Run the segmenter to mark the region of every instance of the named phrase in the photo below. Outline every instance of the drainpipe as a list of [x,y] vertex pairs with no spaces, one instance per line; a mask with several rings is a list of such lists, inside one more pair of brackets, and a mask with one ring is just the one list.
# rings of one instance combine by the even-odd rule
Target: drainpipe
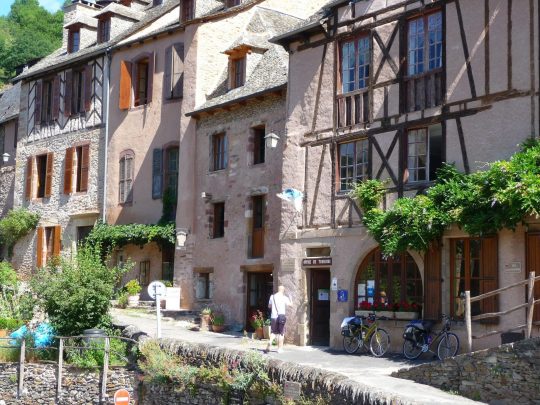
[[107,183],[108,175],[107,177],[108,165],[108,153],[109,131],[109,98],[110,76],[110,68],[112,56],[110,46],[106,51],[104,86],[105,92],[104,100],[105,102],[104,108],[105,130],[104,162],[103,185],[102,221],[105,223],[106,221],[107,199]]

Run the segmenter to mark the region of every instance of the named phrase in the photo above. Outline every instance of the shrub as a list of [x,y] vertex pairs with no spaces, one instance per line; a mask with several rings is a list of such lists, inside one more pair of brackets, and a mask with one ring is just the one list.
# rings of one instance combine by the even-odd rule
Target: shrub
[[[67,349],[66,352],[67,362],[72,365],[82,368],[95,368],[102,367],[104,363],[104,353],[105,344],[103,339],[93,339],[87,344],[89,348],[83,349]],[[110,338],[110,347],[109,366],[123,366],[127,364],[128,346],[126,342],[115,338]],[[84,343],[79,343],[74,346],[80,346]]]
[[118,297],[118,301],[117,299],[118,305],[118,307],[122,308],[126,308],[128,304],[128,296],[129,296],[127,292],[122,292]]
[[134,296],[138,294],[139,294],[142,289],[138,281],[134,279],[128,282],[124,287],[129,296]]
[[15,330],[24,325],[24,321],[16,319],[8,318],[0,318],[0,329],[3,329],[11,331]]
[[10,263],[3,261],[0,264],[0,287],[3,291],[5,287],[12,287],[10,288],[16,287],[17,283],[17,275],[15,271],[12,267]]
[[39,215],[31,212],[24,208],[10,210],[4,218],[0,220],[0,244],[8,247],[8,253],[11,257],[15,243],[20,239],[28,234],[31,230],[36,228],[39,220]]
[[211,323],[216,326],[223,326],[225,323],[225,316],[222,314],[212,314]]
[[101,261],[101,255],[99,250],[87,246],[80,247],[73,261],[61,260],[59,267],[49,266],[40,270],[31,282],[32,289],[40,304],[48,315],[52,325],[59,334],[66,336],[81,334],[83,330],[102,325],[107,325],[110,321],[108,313],[115,286],[119,281],[121,274],[127,269],[109,268]]

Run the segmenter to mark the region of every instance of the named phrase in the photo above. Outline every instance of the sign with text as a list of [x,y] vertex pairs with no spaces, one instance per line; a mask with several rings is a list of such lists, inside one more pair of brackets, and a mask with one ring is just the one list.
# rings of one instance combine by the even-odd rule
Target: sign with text
[[130,396],[129,392],[125,389],[119,389],[114,395],[114,404],[117,405],[129,405],[130,401]]
[[338,297],[338,302],[347,302],[348,300],[348,290],[339,290],[337,295]]
[[302,387],[300,383],[291,381],[285,381],[284,386],[284,395],[285,399],[292,400],[299,400],[301,397],[301,389]]
[[306,258],[302,260],[302,265],[310,267],[321,266],[327,267],[332,265],[332,258],[330,257],[326,257],[322,258]]

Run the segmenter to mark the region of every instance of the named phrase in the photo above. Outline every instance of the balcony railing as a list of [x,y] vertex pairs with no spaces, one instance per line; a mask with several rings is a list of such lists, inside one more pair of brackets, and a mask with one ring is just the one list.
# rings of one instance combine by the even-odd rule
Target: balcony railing
[[442,80],[443,74],[442,69],[438,69],[423,74],[404,78],[406,106],[406,112],[411,112],[433,107],[440,105],[443,101],[443,91]]
[[353,92],[337,95],[336,99],[338,114],[338,127],[341,128],[366,123],[369,119],[369,104],[368,89],[362,89]]

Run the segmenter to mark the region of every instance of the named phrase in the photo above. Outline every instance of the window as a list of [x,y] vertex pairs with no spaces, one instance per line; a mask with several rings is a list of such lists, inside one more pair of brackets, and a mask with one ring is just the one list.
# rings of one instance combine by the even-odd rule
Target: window
[[339,187],[340,191],[347,191],[351,189],[354,184],[367,179],[369,175],[369,143],[368,139],[363,139],[358,141],[349,143],[341,144],[339,148]]
[[148,86],[149,80],[149,58],[143,58],[136,63],[137,73],[135,85],[135,100],[134,105],[137,106],[147,104],[148,100],[148,96],[149,90]]
[[184,63],[184,43],[178,43],[171,46],[166,49],[165,58],[164,90],[164,95],[165,99],[172,99],[181,98],[183,95],[183,85]]
[[230,89],[237,88],[243,86],[245,82],[246,66],[246,58],[245,56],[241,58],[232,59],[230,62]]
[[192,0],[182,0],[181,9],[181,22],[185,22],[194,18],[194,1]]
[[228,8],[236,6],[241,4],[241,0],[226,0],[226,7]]
[[61,245],[61,227],[57,225],[52,227],[37,227],[36,248],[36,253],[37,257],[36,264],[38,268],[43,267],[48,264],[51,259],[60,255]]
[[441,11],[434,13],[411,20],[408,25],[408,75],[411,76],[421,74],[428,71],[440,68],[442,67],[442,14]]
[[170,281],[172,283],[174,280],[174,263],[172,262],[165,261],[163,262],[162,263],[162,280],[166,281]]
[[260,195],[251,197],[251,203],[253,215],[251,229],[252,233],[251,242],[250,258],[257,258],[264,257],[264,239],[265,217],[265,195]]
[[[496,237],[488,238],[471,238],[451,239],[450,248],[451,294],[451,312],[454,317],[463,317],[465,309],[464,300],[464,292],[468,290],[471,291],[471,296],[477,296],[488,292],[498,288],[498,274],[497,241]],[[473,316],[483,313],[494,312],[497,310],[497,297],[492,297],[471,304],[471,312]]]
[[170,147],[165,150],[165,190],[170,190],[172,196],[177,197],[178,183],[179,154],[179,147]]
[[201,272],[197,273],[196,282],[196,298],[200,300],[205,299],[212,299],[213,295],[213,273],[209,272]]
[[64,165],[64,194],[72,194],[73,189],[77,192],[84,192],[88,191],[89,165],[90,144],[74,147],[66,149],[66,153]]
[[213,203],[213,214],[212,235],[213,238],[220,238],[224,237],[225,231],[225,203],[222,202],[218,203]]
[[80,29],[72,29],[69,31],[68,38],[68,53],[74,53],[79,51],[80,47]]
[[378,247],[368,255],[361,264],[356,277],[356,308],[358,308],[360,303],[364,301],[371,303],[382,303],[390,305],[403,302],[414,303],[423,303],[423,296],[422,279],[417,265],[412,257],[407,253],[402,254],[391,257],[385,257]]
[[150,281],[150,261],[146,260],[147,261],[141,261],[139,265],[139,283],[141,286],[145,286],[149,285]]
[[410,183],[415,182],[431,181],[436,179],[436,172],[442,165],[442,128],[440,124],[426,128],[421,128],[409,130],[407,134],[407,167],[404,180]]
[[172,196],[176,199],[178,192],[178,179],[179,157],[179,150],[178,146],[171,146],[164,150],[159,148],[153,149],[152,180],[152,198],[157,199],[162,198],[164,192],[168,190],[172,193]]
[[211,136],[211,171],[224,170],[227,166],[227,139],[226,134],[222,133],[220,134],[216,134]]
[[119,176],[119,203],[121,204],[128,203],[132,202],[133,194],[132,186],[133,182],[133,167],[134,155],[132,151],[127,151],[122,154],[120,159]]
[[42,81],[41,110],[41,123],[45,124],[51,122],[53,113],[52,114],[53,108],[53,84],[54,80],[51,79]]
[[77,229],[77,244],[80,245],[85,242],[85,241],[93,229],[93,226],[89,225],[91,226],[78,226]]
[[71,108],[71,114],[79,114],[85,111],[84,98],[84,88],[85,72],[84,68],[82,69],[73,70],[72,83],[72,95],[71,99],[72,103]]
[[110,17],[108,18],[104,18],[100,20],[99,19],[98,28],[98,43],[104,43],[109,41],[110,39],[111,25],[111,19]]
[[266,133],[264,125],[263,127],[257,127],[252,129],[253,133],[253,165],[265,163],[265,139]]
[[368,87],[370,72],[370,60],[371,56],[370,51],[370,40],[368,36],[364,36],[354,40],[342,43],[341,48],[341,63],[342,85],[342,92],[345,93],[350,92]]
[[35,157],[29,157],[27,161],[26,186],[26,199],[50,197],[51,195],[53,168],[53,153],[47,153],[49,154],[39,155]]
[[153,0],[153,5],[154,7],[162,4],[163,2],[163,0]]

